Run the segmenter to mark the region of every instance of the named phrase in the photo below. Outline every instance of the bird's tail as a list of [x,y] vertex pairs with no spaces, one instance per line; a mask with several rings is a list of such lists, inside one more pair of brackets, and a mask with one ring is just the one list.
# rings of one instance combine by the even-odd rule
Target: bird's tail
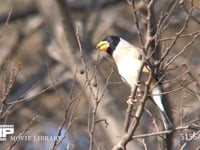
[[172,124],[169,118],[168,117],[162,102],[162,93],[161,86],[162,85],[158,84],[154,87],[153,86],[152,92],[152,96],[154,101],[158,107],[159,107],[161,116],[165,129],[165,130],[169,130],[172,129]]
[[172,124],[166,113],[166,111],[160,111],[161,117],[166,131],[167,130],[171,130],[172,128]]

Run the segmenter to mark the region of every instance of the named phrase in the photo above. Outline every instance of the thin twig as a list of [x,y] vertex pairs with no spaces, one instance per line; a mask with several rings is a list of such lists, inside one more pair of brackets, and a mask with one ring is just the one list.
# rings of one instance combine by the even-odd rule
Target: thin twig
[[9,23],[13,10],[13,9],[12,7],[9,11],[8,16],[7,14],[6,22],[5,23],[0,31],[0,38],[2,36],[6,29]]
[[[190,17],[193,11],[193,7],[190,11],[190,12],[185,20],[185,21],[181,29],[176,33],[176,37],[174,39],[170,44],[170,45],[165,51],[165,52],[160,59],[159,62],[160,64],[166,57],[166,55],[167,57],[170,51],[176,43],[178,40],[180,36],[186,29],[190,19]],[[184,51],[181,53],[182,54]]]
[[172,63],[181,55],[186,51],[188,47],[192,45],[200,36],[200,33],[199,33],[195,35],[192,40],[185,45],[181,51],[168,61],[164,67],[162,68],[165,69]]

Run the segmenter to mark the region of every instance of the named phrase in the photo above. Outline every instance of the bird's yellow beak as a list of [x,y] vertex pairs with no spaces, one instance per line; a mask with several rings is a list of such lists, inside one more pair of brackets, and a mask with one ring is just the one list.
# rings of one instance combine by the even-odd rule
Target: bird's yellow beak
[[109,44],[107,41],[100,41],[97,45],[97,47],[96,48],[103,51],[107,51],[110,45]]

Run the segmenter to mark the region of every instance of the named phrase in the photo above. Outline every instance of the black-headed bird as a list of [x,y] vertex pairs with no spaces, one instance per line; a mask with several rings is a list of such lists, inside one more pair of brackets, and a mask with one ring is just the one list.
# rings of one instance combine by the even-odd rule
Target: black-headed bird
[[[111,35],[109,35],[97,44],[97,49],[107,52],[108,54],[112,56],[116,64],[118,71],[121,76],[122,80],[126,80],[124,81],[131,87],[129,88],[133,88],[138,84],[137,81],[141,68],[143,55],[142,51],[140,48],[136,47],[125,40],[117,36]],[[167,115],[163,105],[162,102],[162,93],[161,88],[156,79],[153,79],[151,83],[150,88],[152,88],[151,91],[151,97],[159,108],[160,110],[161,116],[165,129],[168,130],[172,128],[172,125]],[[146,64],[143,68],[139,83],[143,84],[147,80],[151,70],[149,66]],[[138,85],[138,89],[142,88]]]

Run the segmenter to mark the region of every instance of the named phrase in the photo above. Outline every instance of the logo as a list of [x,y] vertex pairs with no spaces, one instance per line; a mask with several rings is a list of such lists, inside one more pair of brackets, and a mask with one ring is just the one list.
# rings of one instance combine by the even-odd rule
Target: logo
[[7,134],[8,135],[15,133],[14,132],[14,125],[0,125],[0,141],[6,141]]
[[183,141],[188,141],[195,140],[199,140],[200,138],[200,134],[197,132],[191,132],[189,133],[181,133],[180,135],[180,139]]
[[3,141],[30,141],[34,142],[45,141],[54,141],[58,140],[58,141],[62,140],[62,137],[61,136],[39,135],[13,135],[11,134],[14,134],[14,125],[10,124],[12,125],[0,125],[0,142]]

